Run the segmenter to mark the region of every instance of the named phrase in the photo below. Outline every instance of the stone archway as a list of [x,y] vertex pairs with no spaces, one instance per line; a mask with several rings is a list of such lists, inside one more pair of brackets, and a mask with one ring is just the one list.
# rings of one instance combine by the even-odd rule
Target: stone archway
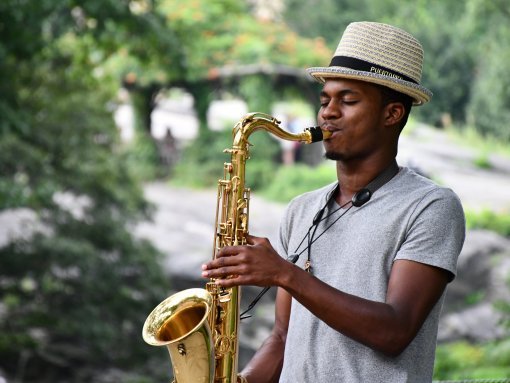
[[[204,129],[208,129],[207,122],[207,111],[216,94],[223,91],[227,91],[244,99],[242,89],[243,82],[250,78],[258,77],[265,86],[268,100],[284,99],[290,94],[298,95],[303,101],[311,106],[315,115],[318,110],[318,97],[320,89],[320,85],[308,75],[304,69],[275,64],[252,64],[248,65],[237,65],[211,68],[205,77],[194,80],[177,80],[165,85],[161,84],[151,84],[147,86],[143,86],[135,82],[124,80],[122,85],[133,95],[132,100],[138,100],[133,106],[139,122],[145,131],[150,135],[151,127],[151,115],[156,105],[155,101],[157,95],[162,89],[181,88],[190,93],[194,100],[194,107],[199,126],[199,134]],[[303,162],[312,165],[317,165],[322,159],[322,148],[319,144],[304,147],[303,152]],[[249,110],[253,111],[265,111],[263,110]]]
[[[310,106],[315,117],[319,107],[318,98],[320,86],[312,77],[308,75],[304,69],[274,64],[252,64],[250,65],[226,66],[218,68],[213,68],[208,72],[207,81],[210,88],[217,92],[227,90],[241,98],[245,98],[242,91],[243,80],[256,77],[264,84],[261,91],[267,91],[268,104],[272,105],[278,100],[284,100],[292,94],[295,97],[300,99]],[[321,162],[323,151],[321,145],[311,145],[300,148],[301,157],[301,161],[310,165],[316,165]],[[261,111],[270,113],[270,109],[269,105],[264,105],[261,110],[249,110],[252,111]]]

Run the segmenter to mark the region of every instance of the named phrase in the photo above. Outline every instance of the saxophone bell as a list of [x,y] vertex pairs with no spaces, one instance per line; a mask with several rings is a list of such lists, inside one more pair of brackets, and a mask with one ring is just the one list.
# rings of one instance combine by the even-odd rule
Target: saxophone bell
[[181,291],[169,297],[163,301],[150,313],[145,322],[142,333],[145,342],[154,346],[166,346],[169,352],[174,376],[179,382],[214,383],[214,366],[213,339],[208,322],[208,317],[213,304],[212,296],[206,290],[195,288]]

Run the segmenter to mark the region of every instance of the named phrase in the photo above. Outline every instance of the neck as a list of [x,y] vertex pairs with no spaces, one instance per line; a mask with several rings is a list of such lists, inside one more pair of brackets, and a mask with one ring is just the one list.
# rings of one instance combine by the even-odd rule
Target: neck
[[395,159],[395,157],[384,158],[386,159],[379,158],[368,163],[365,161],[361,163],[357,163],[356,161],[337,161],[337,178],[340,186],[339,191],[335,197],[338,204],[342,205],[350,201],[355,193],[365,187],[388,167]]

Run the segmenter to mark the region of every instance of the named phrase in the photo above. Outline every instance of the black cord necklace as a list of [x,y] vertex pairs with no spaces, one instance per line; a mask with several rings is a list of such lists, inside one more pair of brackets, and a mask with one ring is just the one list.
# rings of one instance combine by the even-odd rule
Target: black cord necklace
[[[304,270],[312,274],[311,255],[311,250],[312,244],[316,241],[337,222],[341,218],[353,207],[352,203],[350,201],[345,204],[336,208],[336,209],[325,217],[320,219],[320,220],[317,224],[313,226],[314,228],[313,232],[310,237],[310,229],[307,234],[308,242],[308,246],[306,247],[307,253],[307,259],[305,262]],[[315,235],[319,226],[318,223],[323,221],[332,216],[341,209],[348,205],[349,204],[351,205],[343,212],[329,225],[315,238]]]
[[[344,215],[354,206],[350,201],[342,205],[326,216],[322,217],[324,209],[321,209],[322,213],[315,216],[314,223],[317,219],[318,223],[319,223],[328,218],[351,203],[351,206],[338,217],[316,238],[314,238],[318,225],[317,223],[311,226],[294,252],[294,254],[290,255],[286,260],[294,264],[295,264],[301,255],[306,251],[308,251],[308,257],[305,266],[305,271],[312,273],[310,260],[311,254],[311,245],[316,241],[340,219]],[[240,315],[240,320],[249,318],[252,315],[247,315],[270,288],[272,286],[267,286],[261,290],[259,294],[255,297],[248,307]],[[298,253],[300,247],[308,237],[308,246],[300,252]],[[310,232],[314,228],[311,238],[310,236]],[[327,198],[328,203],[331,196]],[[332,191],[333,193],[337,187]]]
[[[296,262],[300,255],[307,250],[307,259],[304,266],[305,271],[312,273],[311,254],[311,246],[316,241],[353,207],[360,207],[370,200],[374,192],[394,177],[398,173],[399,168],[395,160],[392,163],[364,188],[355,193],[351,200],[335,209],[325,217],[322,217],[328,205],[331,201],[335,194],[340,188],[339,183],[327,194],[326,203],[316,214],[308,231],[294,252],[296,256],[294,257]],[[344,209],[347,205],[351,205],[320,233],[318,237],[315,237],[319,224],[323,221],[337,213],[339,210]],[[307,239],[307,245],[305,249],[298,253],[299,249],[302,245],[305,239]]]
[[[296,249],[286,260],[295,264],[303,253],[307,250],[307,258],[304,269],[309,273],[313,272],[311,261],[311,249],[312,245],[353,207],[361,207],[370,200],[374,192],[388,182],[400,171],[396,160],[393,160],[391,164],[364,188],[355,193],[351,200],[335,209],[327,215],[323,217],[325,211],[336,191],[339,190],[339,184],[337,183],[334,188],[327,194],[325,205],[315,214],[312,224]],[[254,299],[245,311],[240,314],[240,319],[242,320],[250,317],[252,315],[246,315],[257,303],[270,288],[272,286],[268,286],[263,289]],[[336,218],[316,237],[315,236],[317,230],[320,223],[333,215],[348,205],[350,206]],[[299,250],[306,239],[308,245],[298,253]]]

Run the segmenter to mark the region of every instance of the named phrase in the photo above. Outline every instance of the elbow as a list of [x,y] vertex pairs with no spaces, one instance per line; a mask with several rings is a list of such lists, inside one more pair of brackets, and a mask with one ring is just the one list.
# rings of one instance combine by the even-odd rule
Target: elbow
[[397,358],[407,347],[407,345],[403,346],[397,346],[387,347],[381,350],[378,351],[380,351],[386,356],[392,358]]
[[386,356],[391,358],[395,358],[401,355],[403,351],[407,348],[414,338],[416,334],[410,334],[403,331],[396,334],[392,334],[386,337],[383,342],[379,343],[374,349],[382,353]]

